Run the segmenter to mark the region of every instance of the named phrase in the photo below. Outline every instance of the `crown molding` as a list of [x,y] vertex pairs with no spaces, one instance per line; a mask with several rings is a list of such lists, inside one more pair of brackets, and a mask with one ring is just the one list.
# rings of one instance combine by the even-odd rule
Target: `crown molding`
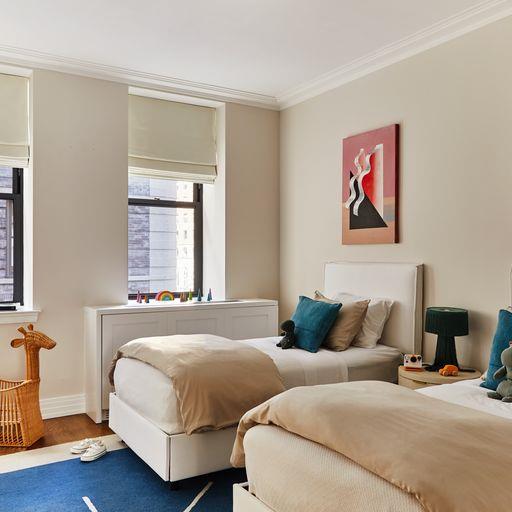
[[512,14],[512,0],[488,0],[441,21],[429,27],[342,66],[319,76],[312,80],[287,90],[277,96],[277,101],[281,110],[302,102],[395,63],[456,38]]
[[512,14],[512,0],[486,0],[472,7],[438,22],[429,27],[319,76],[314,79],[284,91],[276,96],[262,94],[191,81],[119,67],[102,64],[26,49],[0,44],[0,62],[14,67],[8,72],[15,74],[27,75],[28,70],[36,68],[44,69],[122,83],[132,87],[157,91],[177,95],[174,101],[178,101],[178,97],[185,97],[223,102],[231,102],[275,110],[282,110],[328,91],[451,40]]
[[158,90],[167,93],[224,102],[232,102],[276,110],[280,109],[275,97],[273,96],[191,81],[119,67],[102,64],[26,49],[5,45],[0,45],[0,61],[11,66],[21,66],[25,68],[36,68],[49,70],[122,83],[135,87]]

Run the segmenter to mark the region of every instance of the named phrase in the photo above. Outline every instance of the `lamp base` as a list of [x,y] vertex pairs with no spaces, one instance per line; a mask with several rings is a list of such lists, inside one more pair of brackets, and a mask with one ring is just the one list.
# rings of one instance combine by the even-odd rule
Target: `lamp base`
[[456,352],[455,338],[452,336],[446,336],[438,335],[436,350],[435,359],[433,364],[424,368],[428,371],[437,371],[447,365],[453,365],[459,367]]

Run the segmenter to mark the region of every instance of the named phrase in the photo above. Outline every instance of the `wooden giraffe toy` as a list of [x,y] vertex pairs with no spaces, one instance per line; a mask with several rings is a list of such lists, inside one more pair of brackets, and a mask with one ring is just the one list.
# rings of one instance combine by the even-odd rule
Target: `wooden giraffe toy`
[[11,346],[16,349],[24,344],[26,357],[26,379],[22,381],[14,381],[0,380],[0,446],[19,446],[28,447],[44,435],[44,427],[39,404],[39,385],[40,381],[39,364],[39,352],[41,348],[52,349],[56,346],[56,342],[44,334],[34,330],[33,325],[29,323],[27,331],[24,327],[17,328],[24,338],[17,338],[11,341]]

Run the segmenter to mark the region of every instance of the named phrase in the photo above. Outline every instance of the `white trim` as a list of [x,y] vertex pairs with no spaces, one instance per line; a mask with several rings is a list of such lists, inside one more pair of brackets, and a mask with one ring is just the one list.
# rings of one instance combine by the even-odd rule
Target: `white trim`
[[72,395],[43,399],[40,400],[40,405],[43,419],[47,419],[72,415],[85,413],[85,394],[79,394],[77,395]]
[[43,52],[6,45],[0,45],[0,65],[0,72],[29,76],[31,72],[29,68],[39,68],[123,83],[136,88],[157,90],[154,94],[170,95],[174,100],[193,104],[201,99],[223,102],[227,101],[275,110],[282,110],[328,91],[470,32],[512,14],[512,0],[486,0],[457,14],[444,19],[424,29],[321,75],[309,81],[281,92],[275,96],[191,81],[114,66],[61,56]]
[[176,94],[164,91],[130,86],[128,90],[129,95],[134,95],[170,101],[214,108],[221,108],[225,103],[204,98],[199,98],[188,96],[181,94]]
[[15,311],[0,311],[0,324],[10,324],[29,323],[33,323],[37,322],[40,310],[30,309],[32,308],[27,309],[20,307]]
[[371,73],[451,40],[512,14],[512,0],[487,0],[472,7],[438,22],[431,26],[406,37],[335,69],[323,74],[312,80],[284,91],[276,97],[281,110],[287,108]]
[[196,82],[114,66],[61,56],[49,53],[6,45],[0,45],[0,60],[8,64],[59,71],[77,75],[123,83],[132,86],[144,88],[157,88],[163,92],[221,101],[232,101],[238,103],[278,110],[279,106],[273,96],[252,92],[238,90],[215,85]]

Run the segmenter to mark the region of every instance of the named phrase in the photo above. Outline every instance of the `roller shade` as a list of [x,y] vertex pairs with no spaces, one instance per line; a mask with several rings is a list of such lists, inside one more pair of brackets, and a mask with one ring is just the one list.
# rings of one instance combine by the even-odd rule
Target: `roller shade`
[[216,175],[215,109],[211,108],[134,95],[129,95],[129,171],[134,174],[152,175],[157,177],[191,181],[198,183],[213,183]]
[[26,78],[12,75],[0,74],[0,165],[15,167],[27,167],[29,158],[28,89],[28,79]]

